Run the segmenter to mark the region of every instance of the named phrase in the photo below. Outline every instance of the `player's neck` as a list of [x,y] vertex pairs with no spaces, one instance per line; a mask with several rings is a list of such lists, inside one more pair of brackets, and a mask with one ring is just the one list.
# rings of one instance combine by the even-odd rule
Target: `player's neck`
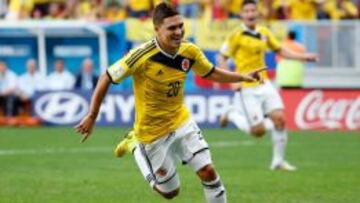
[[158,46],[163,53],[164,51],[166,55],[173,56],[177,55],[178,49],[177,47],[177,49],[173,49],[166,46],[160,41],[156,38],[155,38],[157,46]]
[[244,24],[244,27],[249,30],[252,31],[256,31],[256,25],[250,25]]

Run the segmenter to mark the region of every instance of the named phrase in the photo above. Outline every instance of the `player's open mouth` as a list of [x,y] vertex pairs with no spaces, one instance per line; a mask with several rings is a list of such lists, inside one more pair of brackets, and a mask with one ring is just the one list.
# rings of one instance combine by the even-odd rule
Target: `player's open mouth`
[[251,22],[255,22],[256,18],[254,17],[250,18],[248,18],[248,21]]
[[173,41],[176,43],[180,43],[182,39],[181,38],[181,37],[177,38],[172,38],[172,42]]

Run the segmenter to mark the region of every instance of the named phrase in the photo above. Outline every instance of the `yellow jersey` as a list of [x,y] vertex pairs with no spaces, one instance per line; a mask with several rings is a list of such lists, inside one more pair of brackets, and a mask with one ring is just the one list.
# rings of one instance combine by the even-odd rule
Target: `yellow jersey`
[[184,102],[184,84],[187,73],[191,70],[196,74],[206,78],[210,74],[216,69],[207,59],[201,50],[195,45],[189,42],[182,42],[177,54],[173,56],[168,54],[161,49],[155,39],[153,39],[132,50],[125,56],[110,67],[107,72],[113,83],[119,83],[125,78],[131,75],[133,78],[133,86],[135,98],[135,118],[134,129],[137,139],[142,143],[150,143],[176,130],[189,119],[190,114]]
[[293,20],[316,20],[317,16],[317,4],[316,0],[292,0],[290,2],[291,18]]
[[129,3],[129,8],[130,6],[131,10],[136,11],[147,11],[151,10],[152,6],[152,0],[130,0]]
[[[246,74],[260,68],[265,67],[265,53],[268,49],[272,49],[274,51],[279,51],[281,46],[277,39],[275,37],[270,31],[270,30],[263,26],[257,26],[254,31],[248,30],[244,24],[234,32],[228,36],[226,40],[223,44],[220,51],[224,56],[232,58],[234,60],[236,67],[236,72],[242,74]],[[260,84],[256,82],[247,83],[243,82],[243,87],[254,87]],[[266,71],[261,72],[261,77],[266,80],[268,77]]]
[[240,13],[242,6],[243,0],[230,0],[227,6],[228,11],[232,14],[234,14],[238,15]]
[[329,0],[325,2],[324,9],[329,15],[332,20],[339,20],[343,18],[351,17],[355,17],[358,15],[358,11],[355,5],[351,1],[347,0],[341,2],[340,5],[337,5],[337,2],[334,0]]

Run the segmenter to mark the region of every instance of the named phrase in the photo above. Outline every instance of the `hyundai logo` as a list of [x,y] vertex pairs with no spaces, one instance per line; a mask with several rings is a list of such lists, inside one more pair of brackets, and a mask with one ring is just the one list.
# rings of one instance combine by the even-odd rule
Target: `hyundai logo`
[[82,97],[74,93],[68,92],[53,92],[44,95],[39,98],[35,104],[35,112],[45,121],[57,124],[72,124],[79,121],[83,117],[85,116],[88,110],[88,102]]

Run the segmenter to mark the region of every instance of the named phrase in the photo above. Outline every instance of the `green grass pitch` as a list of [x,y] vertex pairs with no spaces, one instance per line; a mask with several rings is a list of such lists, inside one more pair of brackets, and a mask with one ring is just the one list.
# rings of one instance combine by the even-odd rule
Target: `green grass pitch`
[[[0,203],[86,203],[106,202],[129,203],[155,203],[168,202],[150,189],[137,168],[133,158],[129,155],[121,159],[115,158],[112,151],[114,147],[121,138],[126,129],[112,128],[96,128],[94,134],[83,144],[79,144],[80,137],[74,133],[71,128],[53,128],[19,129],[0,128]],[[204,129],[204,135],[209,143],[215,165],[227,189],[228,202],[263,203],[304,203],[339,203],[360,202],[360,132],[304,132],[290,133],[288,152],[288,160],[300,169],[296,172],[273,172],[268,169],[271,157],[271,142],[268,135],[262,139],[257,139],[246,136],[234,129],[218,130]],[[188,167],[179,164],[178,169],[181,181],[181,194],[171,202],[195,203],[200,202],[205,202],[201,185],[198,179]]]

